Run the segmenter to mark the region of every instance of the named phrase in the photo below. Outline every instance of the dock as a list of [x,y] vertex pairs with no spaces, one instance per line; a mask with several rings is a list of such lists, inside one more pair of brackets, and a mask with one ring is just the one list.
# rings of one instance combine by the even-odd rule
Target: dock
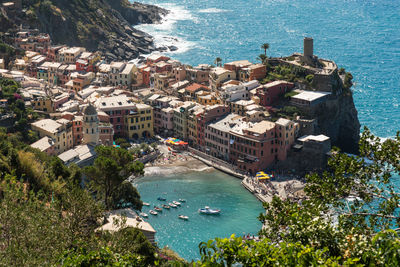
[[245,179],[247,176],[243,173],[238,170],[235,170],[235,166],[231,165],[228,163],[197,150],[192,148],[187,149],[189,150],[190,156],[198,160],[203,162],[203,163],[216,169],[240,179]]
[[245,188],[250,192],[260,201],[264,203],[265,202],[270,203],[272,200],[273,196],[267,195],[262,194],[260,189],[254,186],[250,183],[250,178],[244,178],[241,183],[243,186]]

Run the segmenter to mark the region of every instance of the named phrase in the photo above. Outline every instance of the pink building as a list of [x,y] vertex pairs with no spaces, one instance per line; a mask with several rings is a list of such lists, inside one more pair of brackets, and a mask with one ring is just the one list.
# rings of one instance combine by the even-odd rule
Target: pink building
[[197,141],[197,148],[204,152],[205,150],[205,133],[206,125],[212,122],[217,120],[222,117],[230,113],[230,109],[229,106],[221,105],[212,105],[214,106],[209,106],[205,107],[205,111],[198,117],[197,122],[197,134],[198,132]]
[[171,58],[165,56],[159,55],[152,55],[148,57],[147,58],[146,64],[148,65],[152,65],[159,62],[163,61],[167,61]]
[[256,95],[260,98],[260,105],[261,105],[265,107],[273,105],[273,104],[289,90],[293,88],[294,88],[294,84],[289,82],[283,81],[275,81],[266,84],[258,88],[257,87],[257,91]]
[[101,110],[109,116],[109,122],[113,125],[114,133],[117,137],[125,136],[124,130],[125,128],[124,120],[124,116],[129,114],[130,110],[136,109],[136,103],[131,100],[130,98],[125,95],[120,95],[116,96],[108,97],[103,97],[98,99],[95,104],[98,110]]
[[56,110],[61,107],[64,103],[68,102],[69,98],[69,95],[66,93],[62,93],[62,94],[55,96],[52,100],[53,105],[53,109]]
[[276,127],[275,123],[267,121],[263,121],[253,124],[245,124],[234,126],[230,132],[230,154],[229,159],[234,164],[242,171],[254,174],[258,171],[263,170],[271,166],[274,162],[278,160],[278,154],[276,134],[275,127]]

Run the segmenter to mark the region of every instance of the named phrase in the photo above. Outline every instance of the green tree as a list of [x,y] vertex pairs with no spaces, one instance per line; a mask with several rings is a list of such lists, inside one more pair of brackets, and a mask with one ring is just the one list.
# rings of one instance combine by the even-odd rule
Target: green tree
[[358,265],[385,266],[398,265],[400,257],[400,239],[397,232],[400,228],[400,192],[394,185],[392,176],[400,174],[400,135],[382,142],[379,138],[373,136],[368,129],[364,129],[360,142],[360,155],[356,156],[344,154],[334,150],[329,161],[329,169],[322,174],[313,174],[308,176],[305,191],[308,197],[300,203],[274,198],[272,202],[264,205],[266,212],[258,218],[265,224],[260,234],[261,242],[244,241],[240,238],[216,239],[200,245],[200,251],[202,258],[200,264],[204,266],[222,266],[240,263],[246,266],[301,266],[318,265],[339,266]]
[[218,66],[222,66],[222,59],[219,57],[218,57],[214,60],[214,64],[218,67]]
[[264,51],[264,54],[266,58],[267,56],[267,51],[270,47],[271,46],[267,43],[263,43],[265,44],[262,44],[261,49],[265,50]]
[[145,266],[144,260],[142,256],[130,253],[122,255],[118,253],[113,252],[109,247],[105,247],[98,250],[91,251],[83,248],[69,250],[65,252],[65,253],[60,260],[60,265],[65,267],[88,266],[113,266],[117,267],[122,266]]
[[141,210],[142,206],[142,201],[140,201],[140,195],[136,188],[132,185],[132,183],[128,181],[124,181],[119,185],[118,190],[114,191],[111,196],[112,198],[113,207],[117,209],[129,207],[137,210]]
[[257,61],[258,60],[263,64],[265,64],[267,60],[267,59],[266,55],[262,54],[261,54],[257,57]]
[[311,85],[313,81],[314,77],[314,75],[310,74],[305,77],[305,78],[307,82],[307,83]]
[[353,84],[352,79],[353,81],[353,77],[351,73],[350,72],[346,72],[344,80],[344,85],[345,89],[350,89]]
[[84,169],[84,172],[88,178],[91,186],[94,191],[98,193],[98,195],[103,202],[107,210],[111,209],[119,205],[121,199],[113,199],[112,196],[113,192],[118,191],[122,184],[132,175],[141,174],[144,168],[138,169],[136,164],[133,161],[133,157],[126,149],[102,146],[98,146],[96,149],[97,157],[93,166],[89,166]]

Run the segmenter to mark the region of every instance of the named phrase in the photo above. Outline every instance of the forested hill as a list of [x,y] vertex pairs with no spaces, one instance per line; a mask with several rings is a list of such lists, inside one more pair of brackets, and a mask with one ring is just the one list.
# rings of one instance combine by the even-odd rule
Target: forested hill
[[[161,8],[155,6],[138,3],[131,4],[128,0],[26,0],[22,2],[22,8],[18,9],[15,15],[5,12],[0,12],[0,21],[1,19],[0,31],[5,32],[10,31],[11,26],[28,25],[33,28],[38,28],[41,32],[49,33],[52,39],[54,44],[66,44],[72,46],[83,46],[90,50],[99,50],[112,59],[125,59],[138,56],[142,52],[146,53],[155,49],[152,39],[144,33],[133,28],[132,25],[136,25],[142,23],[158,23],[167,11]],[[7,2],[3,0],[0,0],[0,2]]]

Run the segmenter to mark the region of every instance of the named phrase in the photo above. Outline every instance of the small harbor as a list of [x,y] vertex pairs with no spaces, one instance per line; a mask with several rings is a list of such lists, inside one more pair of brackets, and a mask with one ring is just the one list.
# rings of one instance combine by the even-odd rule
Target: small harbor
[[[150,206],[143,206],[143,212],[149,215],[144,220],[149,222],[157,232],[155,238],[160,247],[168,246],[186,260],[197,259],[199,254],[198,247],[199,243],[217,237],[230,237],[232,233],[238,236],[252,235],[256,236],[263,225],[256,219],[263,211],[262,204],[241,185],[241,180],[235,178],[222,172],[214,170],[196,171],[174,174],[145,176],[134,181],[141,195],[141,199]],[[221,210],[219,215],[200,214],[198,210],[206,206],[213,210]],[[150,215],[149,211],[154,209],[155,205],[163,210],[156,215]],[[174,204],[174,201],[181,204],[175,208],[166,209],[162,205]],[[166,201],[157,200],[158,196]]]

